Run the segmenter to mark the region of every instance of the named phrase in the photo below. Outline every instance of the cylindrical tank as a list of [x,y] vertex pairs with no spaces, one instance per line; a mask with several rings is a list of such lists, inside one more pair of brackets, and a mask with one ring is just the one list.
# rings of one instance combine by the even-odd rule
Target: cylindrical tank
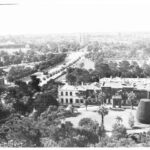
[[140,123],[149,124],[150,124],[150,99],[141,99],[139,104],[138,107],[136,117],[137,115],[137,119]]

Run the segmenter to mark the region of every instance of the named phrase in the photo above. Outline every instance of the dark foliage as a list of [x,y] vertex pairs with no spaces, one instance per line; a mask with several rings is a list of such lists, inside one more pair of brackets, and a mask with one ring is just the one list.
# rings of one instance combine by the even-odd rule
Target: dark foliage
[[141,99],[141,100],[138,107],[137,114],[137,118],[139,122],[143,123],[150,124],[150,111],[149,113],[150,107],[150,100],[148,99]]

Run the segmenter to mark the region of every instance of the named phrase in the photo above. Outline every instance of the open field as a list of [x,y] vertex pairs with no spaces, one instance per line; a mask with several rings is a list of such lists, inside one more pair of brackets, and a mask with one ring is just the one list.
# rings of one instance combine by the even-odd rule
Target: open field
[[[138,108],[136,108],[133,110],[132,110],[129,108],[123,111],[119,111],[109,110],[109,111],[108,115],[105,116],[104,121],[105,129],[108,131],[112,131],[112,127],[113,125],[116,121],[115,117],[120,116],[123,120],[123,122],[122,122],[124,126],[128,129],[128,133],[139,132],[141,132],[146,131],[150,129],[150,125],[142,124],[138,123],[136,119],[136,109]],[[71,117],[64,119],[67,121],[71,121],[73,123],[74,127],[78,127],[78,125],[79,121],[83,118],[92,118],[90,119],[95,120],[99,122],[100,124],[101,122],[101,116],[97,113],[99,112],[95,112],[98,110],[98,106],[88,106],[87,112],[84,106],[82,106],[82,107],[78,109],[79,115],[75,117]],[[134,116],[135,120],[135,126],[141,127],[141,129],[132,130],[129,126],[128,122],[130,114],[131,112]],[[105,106],[108,107],[112,107],[109,105]]]

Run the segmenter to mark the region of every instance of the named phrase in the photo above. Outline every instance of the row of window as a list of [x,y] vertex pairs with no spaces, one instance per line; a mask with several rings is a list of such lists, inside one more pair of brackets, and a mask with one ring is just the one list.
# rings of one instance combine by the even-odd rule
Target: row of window
[[[73,99],[65,99],[65,102],[63,98],[62,97],[61,102],[61,103],[65,103],[63,102],[67,103],[71,103],[72,104],[73,103]],[[82,98],[81,100],[77,99],[76,98],[75,103],[83,103],[83,102]]]
[[[61,96],[63,96],[63,92],[61,92]],[[66,96],[68,96],[68,92],[66,92]],[[70,96],[72,96],[72,92],[70,92]]]

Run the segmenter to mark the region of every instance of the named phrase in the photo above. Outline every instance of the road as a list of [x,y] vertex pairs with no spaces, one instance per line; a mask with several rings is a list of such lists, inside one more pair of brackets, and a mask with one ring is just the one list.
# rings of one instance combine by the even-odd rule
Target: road
[[[52,68],[50,68],[47,70],[48,74],[49,75],[47,75],[42,72],[37,72],[34,74],[38,76],[37,77],[41,80],[40,85],[41,86],[45,85],[49,81],[52,79],[55,79],[61,76],[64,71],[66,71],[67,68],[74,65],[76,63],[86,54],[86,49],[87,49],[86,47],[82,49],[77,52],[73,52],[69,53],[64,63],[58,65]],[[26,77],[22,79],[24,81],[28,83],[30,81],[30,77]]]
[[[90,69],[94,70],[95,68],[95,63],[92,61],[86,58],[85,55],[87,52],[88,51],[84,51],[84,53],[81,57],[81,59],[76,62],[76,63],[71,66],[72,67],[74,67],[81,68],[81,63],[83,63],[84,64],[82,68],[88,70]],[[56,79],[56,81],[62,81],[60,82],[64,81],[64,83],[66,79],[66,75],[62,75],[62,76]]]

